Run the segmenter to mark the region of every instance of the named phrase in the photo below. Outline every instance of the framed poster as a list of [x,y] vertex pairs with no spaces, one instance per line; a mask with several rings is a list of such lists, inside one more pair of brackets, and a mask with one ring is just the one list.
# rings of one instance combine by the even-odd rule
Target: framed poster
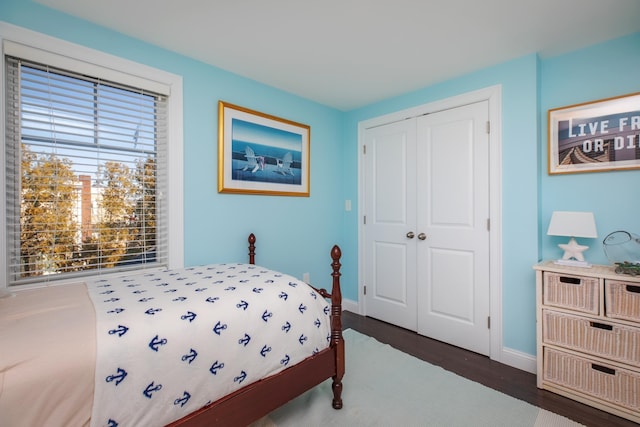
[[558,174],[603,171],[640,168],[640,93],[628,95],[548,110],[549,174]]
[[310,196],[310,130],[309,126],[219,101],[218,106],[218,191],[222,193],[235,193],[294,196]]

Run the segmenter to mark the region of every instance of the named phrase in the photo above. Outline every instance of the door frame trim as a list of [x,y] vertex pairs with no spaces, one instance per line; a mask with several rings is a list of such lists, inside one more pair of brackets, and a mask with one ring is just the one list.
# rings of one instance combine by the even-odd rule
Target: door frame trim
[[366,306],[364,296],[365,229],[363,224],[365,187],[364,182],[364,161],[363,157],[364,135],[366,129],[375,127],[423,115],[454,108],[482,101],[488,101],[490,126],[489,140],[490,148],[489,194],[490,216],[490,264],[489,268],[490,282],[490,314],[491,318],[490,341],[490,359],[501,362],[503,345],[502,334],[502,180],[502,85],[495,85],[489,87],[462,94],[365,120],[358,123],[358,198],[358,209],[359,215],[358,226],[358,313],[366,315]]

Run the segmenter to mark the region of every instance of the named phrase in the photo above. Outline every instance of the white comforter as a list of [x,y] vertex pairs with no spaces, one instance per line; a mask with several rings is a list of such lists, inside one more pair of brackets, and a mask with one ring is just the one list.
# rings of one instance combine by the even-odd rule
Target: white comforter
[[233,391],[284,369],[327,347],[330,336],[330,305],[307,285],[290,276],[249,264],[216,264],[193,268],[127,275],[111,279],[99,279],[88,284],[89,293],[96,309],[97,341],[96,383],[91,426],[161,426],[178,419]]

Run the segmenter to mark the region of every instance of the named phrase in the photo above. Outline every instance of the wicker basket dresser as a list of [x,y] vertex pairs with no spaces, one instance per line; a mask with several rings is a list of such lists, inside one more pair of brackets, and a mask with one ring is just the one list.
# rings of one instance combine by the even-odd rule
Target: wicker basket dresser
[[536,275],[537,357],[537,386],[634,421],[640,424],[640,277],[615,273],[613,267],[595,265],[590,268],[564,266],[548,261],[535,265]]

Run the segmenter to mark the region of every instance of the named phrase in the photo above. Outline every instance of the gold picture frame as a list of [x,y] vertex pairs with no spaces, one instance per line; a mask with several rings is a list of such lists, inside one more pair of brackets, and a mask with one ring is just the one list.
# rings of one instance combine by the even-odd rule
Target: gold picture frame
[[561,174],[636,169],[640,169],[640,93],[626,95],[548,110],[548,137],[549,145],[548,174]]
[[218,192],[225,193],[294,196],[310,197],[310,126],[277,117],[225,102],[218,101]]

